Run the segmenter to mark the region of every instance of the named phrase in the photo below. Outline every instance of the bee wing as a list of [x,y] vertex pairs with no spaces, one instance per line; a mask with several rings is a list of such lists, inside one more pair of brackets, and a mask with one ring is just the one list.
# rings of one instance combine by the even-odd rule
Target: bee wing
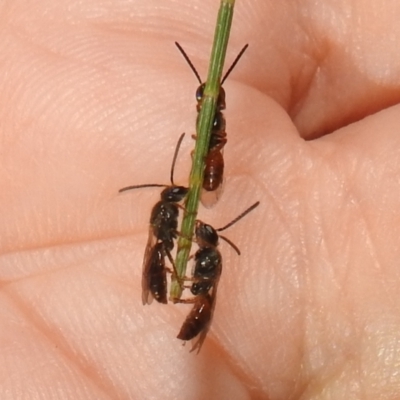
[[201,348],[209,330],[212,321],[215,308],[217,292],[217,289],[222,268],[222,260],[221,262],[219,271],[219,275],[216,279],[212,289],[211,290],[211,294],[209,295],[210,305],[211,310],[210,311],[210,317],[207,323],[199,334],[197,339],[193,339],[192,342],[192,347],[190,351],[191,352],[197,350],[197,354],[200,352]]
[[222,195],[223,191],[223,180],[216,190],[212,191],[208,191],[204,189],[202,189],[201,194],[201,202],[204,207],[209,209],[213,207],[219,200]]
[[197,350],[197,354],[199,353],[201,349],[208,332],[211,325],[214,310],[215,306],[215,297],[214,295],[215,291],[213,291],[213,294],[209,297],[208,298],[210,304],[207,306],[211,308],[210,312],[210,316],[208,321],[201,331],[197,337],[192,339],[192,347],[190,351],[191,352],[193,352]]
[[153,233],[152,229],[150,226],[149,231],[148,239],[145,251],[142,269],[142,301],[143,305],[148,304],[150,305],[153,301],[153,297],[150,291],[149,272],[151,265],[150,266],[152,252],[157,240]]

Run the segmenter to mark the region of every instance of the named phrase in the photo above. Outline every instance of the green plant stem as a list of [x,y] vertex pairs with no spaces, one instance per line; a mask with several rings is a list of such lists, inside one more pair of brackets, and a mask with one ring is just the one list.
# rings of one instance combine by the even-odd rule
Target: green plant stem
[[[175,262],[179,279],[181,280],[185,277],[187,264],[190,252],[199,202],[203,179],[204,169],[204,161],[207,154],[216,108],[220,87],[220,83],[223,70],[232,22],[235,0],[221,0],[220,8],[218,14],[217,21],[206,84],[203,97],[201,109],[199,113],[197,125],[197,135],[193,158],[192,167],[189,180],[189,191],[185,203],[185,209],[181,229],[181,234],[178,241],[178,247],[177,256]],[[182,288],[177,279],[174,279],[171,286],[170,297],[172,301],[181,297],[182,293]]]

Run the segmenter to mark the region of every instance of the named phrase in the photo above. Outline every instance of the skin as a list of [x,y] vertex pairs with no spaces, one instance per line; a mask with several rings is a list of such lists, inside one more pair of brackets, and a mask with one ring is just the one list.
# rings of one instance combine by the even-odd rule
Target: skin
[[181,132],[187,132],[177,165],[176,183],[187,184],[195,116],[195,78],[172,43],[179,40],[204,78],[218,6],[216,1],[167,2],[45,1],[27,2],[16,0],[2,2],[0,13],[1,145],[0,366],[0,399],[319,399],[394,399],[400,397],[400,270],[399,221],[400,197],[400,113],[399,4],[398,0],[238,1],[227,59],[227,65],[247,41],[251,45],[225,85],[227,100],[226,182],[223,197],[211,211],[201,210],[201,218],[219,228],[258,199],[261,207],[224,233],[241,248],[240,258],[225,242],[220,245],[224,263],[213,324],[199,356],[192,354],[175,338],[190,306],[186,304],[141,306],[140,276],[151,206],[158,200],[158,189],[145,189],[118,195],[120,187],[143,183],[168,183],[168,172],[175,144]]

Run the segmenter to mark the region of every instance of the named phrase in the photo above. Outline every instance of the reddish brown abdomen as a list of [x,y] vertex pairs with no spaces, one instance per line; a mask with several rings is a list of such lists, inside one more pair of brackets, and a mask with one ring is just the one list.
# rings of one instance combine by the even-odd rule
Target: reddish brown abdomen
[[201,295],[196,298],[196,301],[191,311],[184,322],[178,335],[177,338],[183,340],[187,341],[192,339],[198,335],[201,331],[207,327],[211,319],[212,308],[211,305],[211,299],[209,295],[201,296]]
[[203,182],[203,189],[210,191],[214,191],[221,185],[223,180],[224,164],[224,160],[221,151],[217,149],[218,150],[211,150],[207,156],[205,162],[205,166]]

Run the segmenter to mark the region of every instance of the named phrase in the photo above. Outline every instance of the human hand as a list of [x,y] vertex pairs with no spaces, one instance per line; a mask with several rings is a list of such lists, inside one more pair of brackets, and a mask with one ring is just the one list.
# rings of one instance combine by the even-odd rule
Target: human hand
[[[14,2],[3,6],[2,50],[2,197],[1,318],[2,370],[1,399],[37,398],[56,399],[245,399],[373,399],[390,399],[398,397],[399,292],[397,214],[399,206],[397,125],[398,121],[397,3],[339,2],[237,2],[226,65],[232,61],[245,42],[251,45],[224,86],[227,92],[226,182],[222,199],[211,211],[201,210],[200,218],[219,228],[258,199],[260,207],[225,233],[243,252],[239,258],[226,244],[220,244],[224,262],[213,324],[200,355],[193,355],[175,337],[191,306],[177,305],[142,307],[140,278],[150,210],[160,194],[151,188],[118,196],[118,189],[129,184],[168,183],[168,172],[175,143],[181,132],[194,133],[196,81],[172,43],[179,40],[205,79],[218,2],[155,2],[107,3],[93,2]],[[183,143],[176,170],[176,183],[186,184],[193,144],[189,138]]]

